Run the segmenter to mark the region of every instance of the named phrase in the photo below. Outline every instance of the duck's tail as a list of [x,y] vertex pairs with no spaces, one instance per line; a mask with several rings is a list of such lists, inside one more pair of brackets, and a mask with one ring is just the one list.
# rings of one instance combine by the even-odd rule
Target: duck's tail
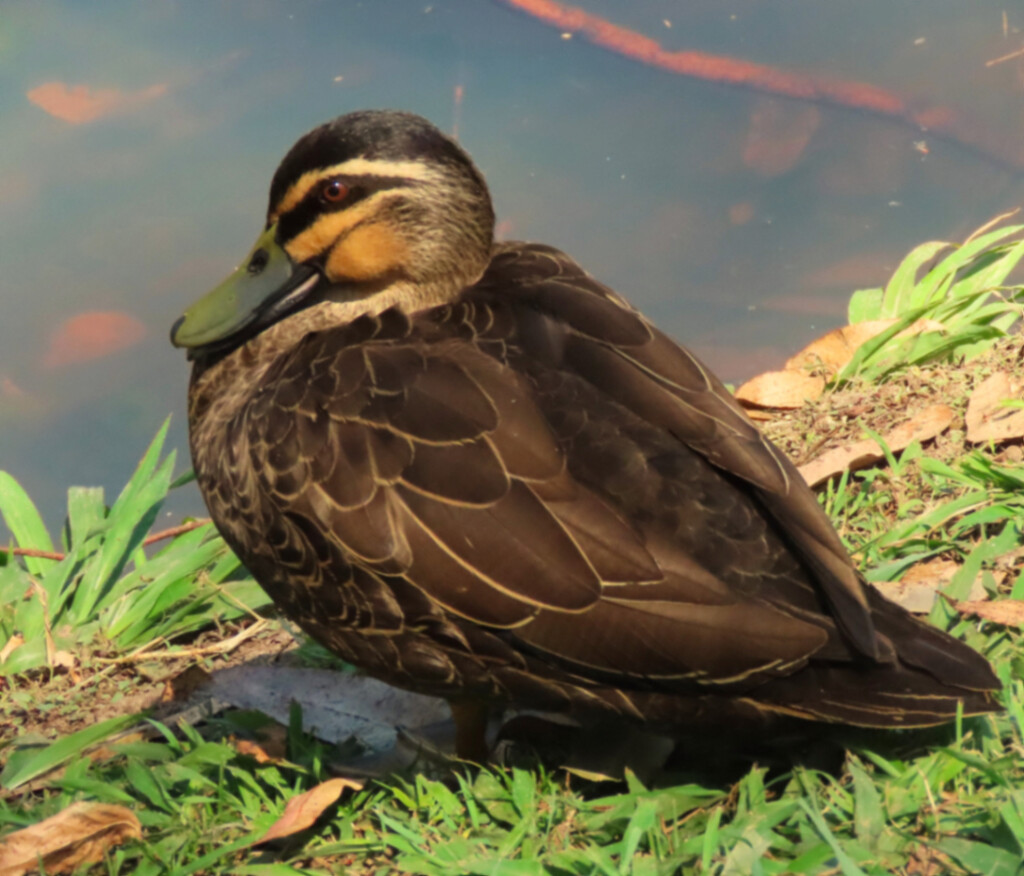
[[873,623],[878,634],[890,642],[897,657],[891,662],[815,662],[792,675],[770,681],[758,688],[754,696],[761,708],[801,717],[869,727],[924,727],[955,720],[959,709],[964,716],[994,712],[1001,709],[994,695],[1001,685],[987,660],[968,645],[921,621],[865,584]]

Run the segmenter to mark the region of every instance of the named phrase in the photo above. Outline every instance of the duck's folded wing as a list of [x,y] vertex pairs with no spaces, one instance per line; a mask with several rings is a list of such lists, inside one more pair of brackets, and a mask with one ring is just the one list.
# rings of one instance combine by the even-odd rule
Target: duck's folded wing
[[[319,537],[381,580],[403,580],[451,616],[497,631],[518,649],[553,661],[594,680],[659,681],[666,686],[734,683],[793,670],[836,638],[833,622],[812,612],[791,612],[755,595],[743,594],[571,475],[563,446],[537,402],[538,390],[521,373],[460,339],[428,344],[414,336],[380,334],[355,344],[352,329],[309,336],[265,381],[247,419],[249,458],[266,498],[284,510],[295,531],[288,550],[315,556]],[[317,588],[353,586],[330,578],[328,563],[307,562]],[[412,601],[404,625],[423,624],[421,601]]]
[[760,434],[718,379],[696,357],[647,322],[621,298],[585,273],[574,261],[556,249],[535,245],[510,245],[496,257],[484,282],[497,288],[512,286],[540,312],[556,315],[565,330],[558,339],[558,366],[581,378],[645,422],[666,431],[722,471],[750,485],[750,491],[812,573],[814,585],[831,606],[833,617],[853,646],[864,656],[890,662],[894,655],[886,640],[875,632],[863,586],[839,538],[812,493],[790,461]]

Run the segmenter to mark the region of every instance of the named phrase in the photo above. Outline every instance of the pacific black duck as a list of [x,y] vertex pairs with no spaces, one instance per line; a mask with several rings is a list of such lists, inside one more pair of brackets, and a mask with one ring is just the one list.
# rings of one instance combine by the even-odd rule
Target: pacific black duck
[[993,709],[997,681],[986,661],[964,644],[910,616],[863,581],[812,494],[788,460],[753,426],[719,381],[695,358],[562,252],[537,243],[494,243],[492,206],[485,181],[464,150],[422,118],[401,112],[371,111],[347,114],[308,133],[287,154],[272,180],[265,229],[241,267],[177,321],[171,337],[193,360],[189,410],[191,449],[200,488],[220,533],[284,612],[332,652],[391,684],[448,698],[464,728],[491,703],[570,714],[584,720],[620,717],[659,726],[718,726],[776,715],[877,727],[925,726]]

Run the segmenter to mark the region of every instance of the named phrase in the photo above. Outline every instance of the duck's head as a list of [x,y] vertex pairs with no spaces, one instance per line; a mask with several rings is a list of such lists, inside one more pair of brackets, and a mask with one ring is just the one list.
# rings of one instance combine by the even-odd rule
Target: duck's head
[[452,298],[478,279],[488,264],[493,238],[494,217],[486,184],[469,157],[457,144],[420,116],[394,111],[364,111],[344,115],[307,133],[289,150],[272,179],[265,228],[245,260],[227,279],[190,307],[171,329],[172,344],[189,349],[191,356],[232,347],[300,309],[324,301],[367,301],[401,285],[406,306],[435,303]]

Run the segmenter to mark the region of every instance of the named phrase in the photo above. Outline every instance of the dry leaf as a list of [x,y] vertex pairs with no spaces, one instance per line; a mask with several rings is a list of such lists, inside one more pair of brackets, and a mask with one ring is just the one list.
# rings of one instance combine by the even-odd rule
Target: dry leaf
[[39,871],[39,861],[43,864],[48,875],[69,872],[82,863],[93,863],[102,860],[105,850],[122,843],[128,838],[141,838],[141,825],[133,812],[125,807],[117,805],[79,802],[43,821],[9,835],[0,842],[0,876],[18,876]]
[[[871,585],[889,599],[910,612],[925,614],[931,610],[936,594],[947,586],[960,568],[959,564],[953,560],[933,559],[916,564],[907,570],[899,582],[876,582]],[[970,599],[985,599],[986,592],[979,575],[972,586]]]
[[997,372],[986,379],[975,389],[969,401],[965,417],[966,423],[966,438],[971,444],[992,441],[999,442],[1024,436],[1024,409],[1008,407],[1001,403],[1007,399],[1021,399],[1021,387],[1013,382],[1006,372]]
[[1005,626],[1024,626],[1024,600],[1016,599],[1002,599],[998,600],[964,601],[954,603],[954,608],[962,614],[970,615]]
[[[858,348],[864,343],[895,324],[896,318],[861,322],[836,329],[817,339],[787,361],[784,370],[763,373],[744,383],[735,393],[735,399],[749,408],[797,409],[808,401],[818,398],[824,390],[825,378],[816,374],[806,373],[811,370],[822,371],[830,377],[842,369],[851,359]],[[901,337],[945,328],[941,324],[933,320],[919,319],[897,335]]]
[[8,640],[2,649],[0,649],[0,664],[4,663],[12,653],[24,643],[24,637],[15,632]]
[[308,791],[290,799],[280,817],[261,838],[252,844],[256,845],[295,834],[311,826],[327,808],[336,802],[346,788],[358,790],[364,786],[362,782],[344,778],[335,778],[322,783]]
[[160,702],[187,702],[197,690],[209,683],[211,679],[211,674],[198,665],[192,664],[183,671],[165,681],[164,688],[161,695]]
[[79,674],[76,672],[77,662],[77,658],[71,652],[64,650],[58,650],[54,652],[51,668],[56,669],[65,669],[73,678]]
[[288,729],[282,725],[275,722],[261,728],[258,732],[258,741],[244,740],[230,740],[239,753],[251,756],[261,763],[268,762],[279,762],[287,758]]
[[252,757],[259,763],[266,763],[279,760],[269,754],[257,743],[250,740],[241,740],[233,741],[233,745],[237,752],[240,754]]
[[[897,318],[865,321],[834,329],[812,342],[785,363],[786,370],[823,369],[830,377],[840,371],[852,358],[857,349],[866,342],[896,324]],[[945,330],[938,321],[921,318],[899,333],[897,337],[904,337],[929,331]]]
[[737,389],[734,397],[743,404],[763,408],[790,409],[798,408],[808,401],[818,398],[824,390],[825,380],[821,377],[800,372],[787,370],[764,373],[753,378]]
[[[831,477],[846,471],[854,471],[874,464],[885,458],[881,448],[876,441],[869,439],[854,444],[832,450],[798,468],[801,474],[810,486],[816,486]],[[954,416],[952,409],[945,405],[933,405],[920,412],[910,420],[889,431],[883,438],[890,451],[895,453],[904,449],[914,441],[923,442],[935,437],[942,432],[952,423]]]

